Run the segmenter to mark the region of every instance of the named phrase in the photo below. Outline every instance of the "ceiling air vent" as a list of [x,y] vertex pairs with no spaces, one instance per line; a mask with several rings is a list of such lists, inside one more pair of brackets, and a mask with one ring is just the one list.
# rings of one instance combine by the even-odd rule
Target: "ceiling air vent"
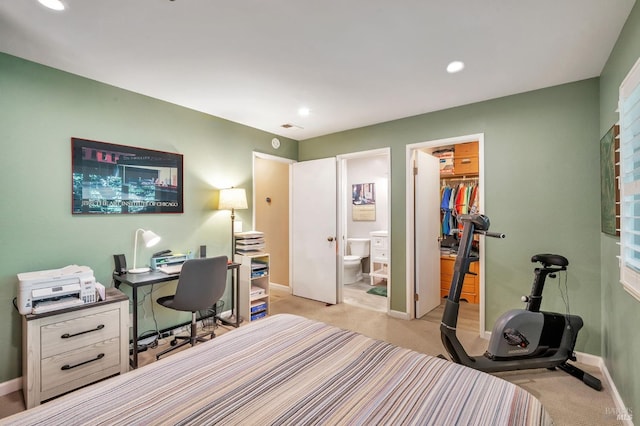
[[299,129],[303,129],[303,127],[294,124],[288,123],[284,123],[286,124],[282,124],[281,127],[287,129],[292,128],[294,127]]

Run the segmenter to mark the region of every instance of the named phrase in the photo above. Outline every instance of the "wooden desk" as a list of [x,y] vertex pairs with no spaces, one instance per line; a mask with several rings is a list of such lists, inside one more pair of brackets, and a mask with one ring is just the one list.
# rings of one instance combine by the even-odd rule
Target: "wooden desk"
[[[137,292],[138,288],[159,283],[169,282],[179,279],[179,274],[168,274],[155,270],[149,272],[133,274],[129,273],[118,275],[114,273],[113,278],[115,283],[115,287],[119,289],[121,284],[126,284],[132,288],[133,319],[132,321],[133,333],[132,355],[130,361],[131,367],[135,369],[138,365],[138,296]],[[237,296],[239,288],[238,269],[240,265],[236,263],[230,263],[226,268],[232,272],[232,304],[235,315],[235,321],[223,321],[227,324],[238,328],[242,320],[239,315],[238,297]]]

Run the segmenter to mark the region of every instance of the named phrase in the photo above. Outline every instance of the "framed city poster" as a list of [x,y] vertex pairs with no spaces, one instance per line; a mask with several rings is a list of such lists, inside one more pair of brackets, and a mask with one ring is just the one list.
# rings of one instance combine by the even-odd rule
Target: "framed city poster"
[[164,213],[183,213],[183,156],[179,154],[75,138],[71,138],[72,162],[72,214],[84,215]]
[[614,125],[604,136],[600,142],[601,195],[601,232],[611,235],[619,236],[620,222],[620,193],[618,185],[619,175],[619,125]]
[[365,183],[361,184],[352,184],[352,219],[355,221],[375,221],[376,214],[375,207],[375,183]]

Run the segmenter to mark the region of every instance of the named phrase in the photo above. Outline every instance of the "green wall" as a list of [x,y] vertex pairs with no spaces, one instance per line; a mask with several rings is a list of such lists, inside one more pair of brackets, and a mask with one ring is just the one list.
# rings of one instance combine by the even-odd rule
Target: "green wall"
[[[577,350],[595,354],[600,354],[600,267],[598,93],[598,79],[583,81],[385,123],[299,142],[299,160],[305,160],[382,147],[391,147],[391,251],[392,255],[391,308],[405,313],[406,288],[405,209],[406,144],[478,133],[485,134],[485,205],[480,210],[491,218],[492,229],[508,234],[506,240],[489,240],[486,245],[486,323],[489,328],[499,315],[509,309],[521,307],[520,296],[529,292],[533,276],[532,255],[541,252],[555,252],[565,255],[570,261],[568,280],[571,312],[583,317],[585,326],[578,339]],[[566,312],[556,281],[551,281],[545,291],[543,309]]]
[[[602,355],[619,392],[627,407],[632,409],[636,419],[640,413],[640,363],[637,358],[640,353],[640,302],[624,291],[619,281],[620,277],[617,255],[619,255],[618,238],[601,234],[602,322]],[[599,135],[603,136],[618,120],[617,107],[619,86],[634,64],[640,57],[640,5],[636,3],[604,68],[600,78],[600,124]]]
[[[568,280],[571,312],[583,317],[585,325],[579,336],[577,350],[602,356],[625,406],[636,412],[640,409],[640,364],[637,360],[640,352],[640,303],[624,291],[619,281],[618,238],[600,233],[599,140],[617,120],[618,86],[640,56],[640,6],[636,3],[599,78],[554,87],[339,133],[301,142],[299,146],[299,160],[306,160],[389,146],[392,153],[392,254],[393,258],[391,300],[392,310],[405,311],[406,290],[405,249],[405,151],[408,144],[481,132],[485,134],[486,206],[481,210],[491,217],[493,228],[509,235],[504,241],[487,240],[486,322],[489,328],[502,311],[519,306],[518,296],[528,291],[531,280],[530,255],[537,252],[552,251],[564,254],[570,261]],[[563,311],[564,307],[557,285],[546,287],[543,309]]]
[[[0,312],[0,338],[5,344],[0,347],[0,382],[21,376],[21,317],[11,305],[16,293],[16,273],[61,267],[71,264],[91,266],[99,282],[111,287],[112,253],[124,253],[132,263],[134,230],[140,227],[152,230],[164,238],[158,246],[139,253],[138,259],[147,262],[151,252],[166,248],[177,251],[196,250],[201,245],[207,245],[209,255],[230,254],[230,214],[225,211],[217,211],[217,189],[231,186],[246,187],[250,209],[237,211],[237,220],[243,220],[244,229],[252,229],[252,154],[253,150],[293,159],[297,159],[297,141],[281,138],[282,146],[276,151],[271,148],[271,134],[26,61],[0,53],[0,160],[2,175],[0,214],[2,225],[0,252],[0,302],[4,307]],[[71,136],[184,154],[184,214],[163,215],[101,216],[71,216]],[[167,310],[154,306],[161,328],[185,319]],[[139,331],[153,328],[150,297],[146,297],[140,311],[145,314]],[[172,284],[154,287],[153,298],[173,291]]]
[[[487,242],[487,281],[486,320],[489,327],[501,312],[520,305],[519,296],[528,291],[532,278],[531,254],[551,250],[569,257],[570,310],[586,320],[576,349],[603,357],[625,404],[632,409],[640,407],[640,366],[636,356],[640,351],[640,303],[626,294],[619,283],[617,239],[600,233],[599,212],[599,139],[616,121],[617,87],[640,54],[640,7],[636,4],[599,79],[588,80],[413,117],[300,142],[280,138],[283,146],[276,152],[269,146],[273,135],[36,64],[0,53],[0,158],[4,179],[1,190],[0,300],[6,308],[0,312],[0,321],[9,325],[0,330],[0,339],[7,343],[0,348],[0,382],[20,376],[21,318],[11,306],[16,293],[16,273],[60,267],[71,263],[90,265],[101,283],[111,285],[112,254],[123,252],[132,259],[133,231],[139,227],[150,228],[164,237],[160,247],[188,251],[206,243],[209,254],[229,252],[229,214],[215,210],[217,189],[233,185],[247,188],[250,208],[236,213],[248,229],[251,222],[251,154],[253,150],[295,159],[304,160],[391,146],[392,237],[393,267],[391,301],[393,310],[405,311],[405,151],[408,144],[481,132],[485,134],[485,213],[490,216],[494,229],[507,233],[507,240]],[[108,217],[75,217],[71,215],[70,138],[77,137],[185,154],[185,214],[176,215],[153,215]],[[558,288],[553,282],[546,288],[543,309],[564,311]],[[161,315],[161,323],[171,323],[175,318]],[[148,297],[142,309],[150,313]],[[164,291],[156,288],[154,298]],[[141,330],[150,323],[148,315]]]

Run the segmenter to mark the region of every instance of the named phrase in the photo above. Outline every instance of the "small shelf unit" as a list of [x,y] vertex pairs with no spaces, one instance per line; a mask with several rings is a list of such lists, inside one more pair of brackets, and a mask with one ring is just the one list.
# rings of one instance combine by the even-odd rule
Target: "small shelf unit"
[[377,285],[381,281],[385,281],[389,284],[390,271],[389,270],[389,256],[388,233],[387,231],[374,231],[370,233],[371,242],[370,249],[370,285]]
[[252,321],[260,319],[269,315],[270,304],[269,297],[269,270],[270,258],[269,254],[263,253],[258,254],[244,255],[236,254],[233,260],[240,265],[239,272],[239,312],[241,317],[246,321]]

